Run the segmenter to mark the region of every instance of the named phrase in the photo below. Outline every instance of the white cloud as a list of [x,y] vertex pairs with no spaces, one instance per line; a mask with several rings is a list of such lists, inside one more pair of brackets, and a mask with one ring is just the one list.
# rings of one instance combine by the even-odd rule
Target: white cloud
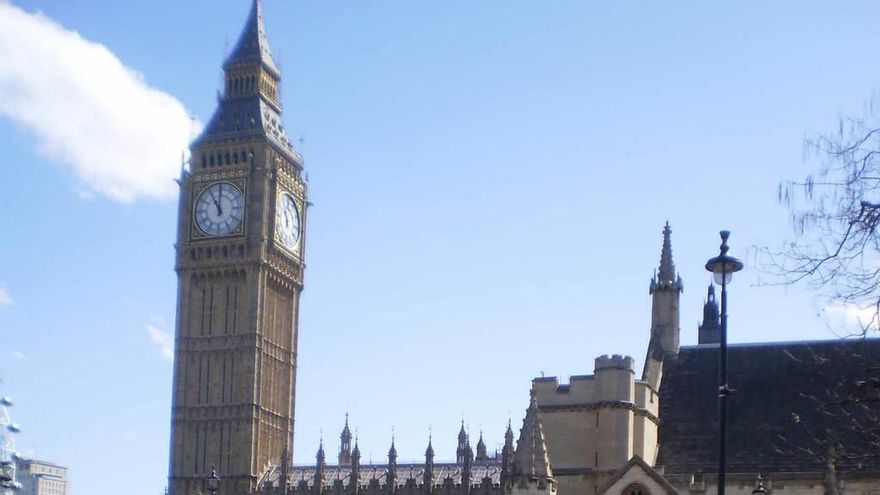
[[130,201],[141,198],[168,199],[176,194],[172,178],[179,174],[180,158],[197,127],[183,104],[173,97],[148,85],[140,74],[126,66],[105,46],[85,39],[41,14],[27,12],[0,0],[0,112],[36,136],[41,153],[72,168],[81,193],[85,195],[102,194],[119,201]]
[[169,361],[173,361],[173,337],[170,333],[148,323],[145,328],[152,343],[159,347],[160,350],[163,357]]
[[0,286],[0,306],[11,305],[13,301],[8,291],[4,287]]
[[18,360],[25,360],[26,356],[22,351],[18,350],[13,350],[15,351],[10,352],[10,356]]
[[854,304],[834,303],[825,306],[824,310],[833,325],[843,325],[844,327],[859,333],[865,328],[871,326],[876,326],[877,308],[873,306],[862,306]]

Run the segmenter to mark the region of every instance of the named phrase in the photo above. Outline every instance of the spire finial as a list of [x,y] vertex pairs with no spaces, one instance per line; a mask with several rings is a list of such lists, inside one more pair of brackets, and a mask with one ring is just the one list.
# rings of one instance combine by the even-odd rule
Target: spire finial
[[670,282],[675,281],[675,269],[672,257],[671,238],[671,228],[667,220],[663,230],[663,240],[659,272],[659,282]]

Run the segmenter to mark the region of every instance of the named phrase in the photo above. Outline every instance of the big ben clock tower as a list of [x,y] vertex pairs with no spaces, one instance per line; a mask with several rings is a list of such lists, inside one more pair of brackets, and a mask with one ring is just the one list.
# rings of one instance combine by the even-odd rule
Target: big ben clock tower
[[247,23],[234,49],[224,63],[225,87],[216,111],[203,132],[192,144],[190,170],[182,175],[176,253],[178,289],[169,486],[171,495],[202,494],[204,480],[215,469],[221,478],[220,495],[238,495],[254,491],[260,476],[292,445],[297,351],[299,299],[303,284],[304,252],[307,188],[302,176],[302,159],[289,142],[282,123],[279,96],[280,72],[273,59],[264,29],[261,0],[254,0]]

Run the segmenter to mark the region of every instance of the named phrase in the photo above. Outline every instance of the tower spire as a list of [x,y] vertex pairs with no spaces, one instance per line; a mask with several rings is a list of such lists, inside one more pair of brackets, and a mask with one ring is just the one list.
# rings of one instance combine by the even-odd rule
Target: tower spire
[[386,484],[387,492],[391,494],[395,493],[397,487],[396,483],[397,477],[397,451],[395,445],[394,433],[392,432],[391,446],[388,453],[388,468],[386,474]]
[[354,449],[353,449],[351,457],[351,464],[349,486],[351,493],[357,494],[360,489],[360,458],[361,456],[357,437],[355,437]]
[[664,282],[672,282],[676,280],[675,268],[672,257],[671,238],[670,240],[671,230],[668,220],[663,230],[663,240],[659,270],[659,281]]
[[671,236],[671,229],[668,220],[663,229],[663,240],[659,270],[650,281],[649,292],[652,297],[652,314],[651,333],[646,360],[643,370],[643,377],[656,391],[659,386],[663,360],[669,355],[677,355],[679,351],[679,302],[680,294],[683,290],[682,280],[676,273],[672,257]]
[[314,485],[313,485],[319,494],[323,492],[323,484],[325,468],[325,452],[323,446],[323,436],[321,435],[318,452],[316,454],[316,464],[314,476]]
[[349,415],[346,411],[345,418],[345,423],[340,436],[340,449],[338,455],[338,465],[350,465],[352,458],[352,435],[349,426]]
[[224,69],[228,70],[237,65],[247,65],[258,63],[275,76],[280,78],[280,72],[274,60],[268,40],[264,23],[262,0],[253,0],[250,13],[238,41],[224,63]]
[[488,456],[487,447],[484,441],[483,436],[483,432],[481,428],[479,438],[476,449],[476,460],[480,461],[484,461],[488,460]]

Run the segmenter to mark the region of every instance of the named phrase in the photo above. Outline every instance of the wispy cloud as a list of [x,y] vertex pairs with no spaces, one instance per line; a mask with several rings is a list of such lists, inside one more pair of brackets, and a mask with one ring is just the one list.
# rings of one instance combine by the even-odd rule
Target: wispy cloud
[[876,307],[872,305],[864,306],[853,304],[834,303],[825,306],[824,311],[831,321],[832,325],[842,326],[857,333],[862,333],[867,327],[876,327],[878,314]]
[[25,360],[26,356],[22,351],[18,350],[14,350],[9,353],[11,357],[12,357],[18,360]]
[[158,347],[163,357],[169,361],[173,361],[173,337],[170,333],[148,323],[145,327],[148,334],[150,341]]
[[0,306],[4,306],[11,305],[13,301],[9,293],[4,287],[0,286]]
[[0,113],[35,135],[41,153],[71,168],[83,193],[88,195],[101,194],[120,201],[130,201],[141,198],[168,199],[174,196],[175,188],[172,180],[179,171],[179,161],[196,127],[183,104],[173,97],[148,85],[141,74],[127,67],[105,46],[85,39],[41,14],[27,12],[0,0]]

